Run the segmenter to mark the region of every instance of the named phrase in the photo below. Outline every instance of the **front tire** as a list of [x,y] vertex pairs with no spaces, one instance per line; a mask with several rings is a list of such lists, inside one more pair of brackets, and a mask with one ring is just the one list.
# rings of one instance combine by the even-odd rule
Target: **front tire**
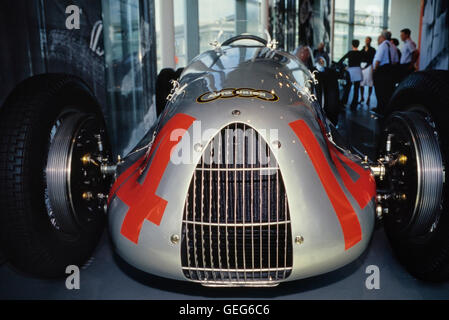
[[[395,200],[384,218],[385,230],[394,251],[399,260],[413,276],[423,280],[439,282],[449,280],[449,178],[447,172],[449,157],[449,128],[447,124],[447,110],[449,110],[449,84],[447,71],[427,71],[414,73],[404,80],[396,90],[387,108],[389,116],[385,119],[381,145],[385,144],[386,136],[390,133],[392,153],[407,154],[407,163],[399,164],[389,169],[395,173],[390,175],[390,179],[395,186],[393,190],[402,200]],[[401,175],[406,181],[400,187]]]
[[0,118],[0,224],[0,244],[3,252],[12,265],[22,271],[41,277],[54,277],[63,276],[68,265],[82,266],[91,255],[101,235],[105,223],[104,200],[99,200],[100,194],[107,194],[108,184],[107,179],[99,174],[99,169],[89,163],[81,163],[84,154],[89,154],[91,160],[109,156],[109,146],[100,109],[90,89],[78,78],[57,74],[35,76],[21,83],[7,100],[1,111]]

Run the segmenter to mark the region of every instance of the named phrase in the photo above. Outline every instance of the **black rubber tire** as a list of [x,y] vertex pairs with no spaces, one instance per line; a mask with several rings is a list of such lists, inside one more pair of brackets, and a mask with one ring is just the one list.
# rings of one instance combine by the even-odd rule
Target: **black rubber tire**
[[163,68],[157,77],[156,86],[156,107],[157,117],[161,114],[165,107],[167,102],[166,98],[170,94],[172,87],[171,80],[177,80],[178,76],[176,71],[170,68]]
[[339,91],[337,74],[334,69],[326,68],[324,72],[317,72],[317,78],[319,82],[319,88],[318,99],[320,99],[322,93],[324,96],[324,108],[327,118],[336,126],[338,122],[338,117],[342,109],[342,105],[339,96]]
[[104,228],[105,216],[98,218],[87,230],[80,230],[78,234],[68,236],[53,226],[48,216],[44,196],[45,180],[43,172],[46,165],[50,139],[50,131],[58,115],[68,106],[96,116],[104,124],[100,109],[90,89],[78,78],[60,74],[47,74],[32,77],[21,83],[8,98],[0,111],[0,241],[1,249],[10,263],[19,270],[36,276],[48,278],[64,276],[66,267],[70,265],[82,266],[91,255],[96,246]]
[[416,105],[423,106],[430,115],[435,123],[445,168],[446,182],[443,188],[443,206],[439,221],[435,230],[424,237],[417,238],[397,234],[392,227],[390,230],[388,221],[384,221],[385,230],[394,251],[399,260],[411,274],[422,280],[438,282],[449,280],[449,179],[448,174],[449,162],[449,127],[446,123],[449,119],[449,71],[433,71],[415,72],[409,76],[397,87],[386,109],[388,115],[396,111],[405,111]]
[[6,259],[6,258],[0,250],[0,265],[4,264],[7,260]]

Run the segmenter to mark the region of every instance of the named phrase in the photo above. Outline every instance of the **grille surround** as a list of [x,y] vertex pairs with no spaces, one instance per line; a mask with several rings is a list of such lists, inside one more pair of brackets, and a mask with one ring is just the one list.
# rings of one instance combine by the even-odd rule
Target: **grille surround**
[[209,286],[272,286],[287,279],[291,274],[293,263],[292,240],[290,214],[285,187],[279,167],[271,149],[262,137],[253,128],[242,123],[234,123],[225,127],[213,138],[204,151],[192,177],[185,202],[182,225],[181,258],[183,274],[189,280]]

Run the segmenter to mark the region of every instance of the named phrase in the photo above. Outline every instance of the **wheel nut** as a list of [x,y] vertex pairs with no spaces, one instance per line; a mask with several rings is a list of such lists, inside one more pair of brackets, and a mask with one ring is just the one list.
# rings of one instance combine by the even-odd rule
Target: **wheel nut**
[[90,154],[85,154],[81,159],[82,164],[84,165],[88,165],[90,163],[91,159]]
[[90,191],[86,191],[88,192],[84,192],[82,195],[82,198],[85,200],[91,200],[93,197],[92,193]]

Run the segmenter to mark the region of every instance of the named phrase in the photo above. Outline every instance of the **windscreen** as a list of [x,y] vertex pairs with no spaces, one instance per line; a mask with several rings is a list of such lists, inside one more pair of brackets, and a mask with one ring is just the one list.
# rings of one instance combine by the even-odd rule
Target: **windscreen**
[[[212,46],[225,44],[229,42],[229,45],[250,46],[264,46],[265,44],[256,39],[262,39],[268,42],[272,40],[268,31],[263,29],[261,25],[254,26],[248,30],[248,24],[251,23],[247,20],[237,20],[231,29],[228,21],[217,21],[217,28],[212,32],[208,36],[208,45]],[[236,39],[231,43],[230,40],[232,39]],[[242,27],[237,27],[240,25]]]

